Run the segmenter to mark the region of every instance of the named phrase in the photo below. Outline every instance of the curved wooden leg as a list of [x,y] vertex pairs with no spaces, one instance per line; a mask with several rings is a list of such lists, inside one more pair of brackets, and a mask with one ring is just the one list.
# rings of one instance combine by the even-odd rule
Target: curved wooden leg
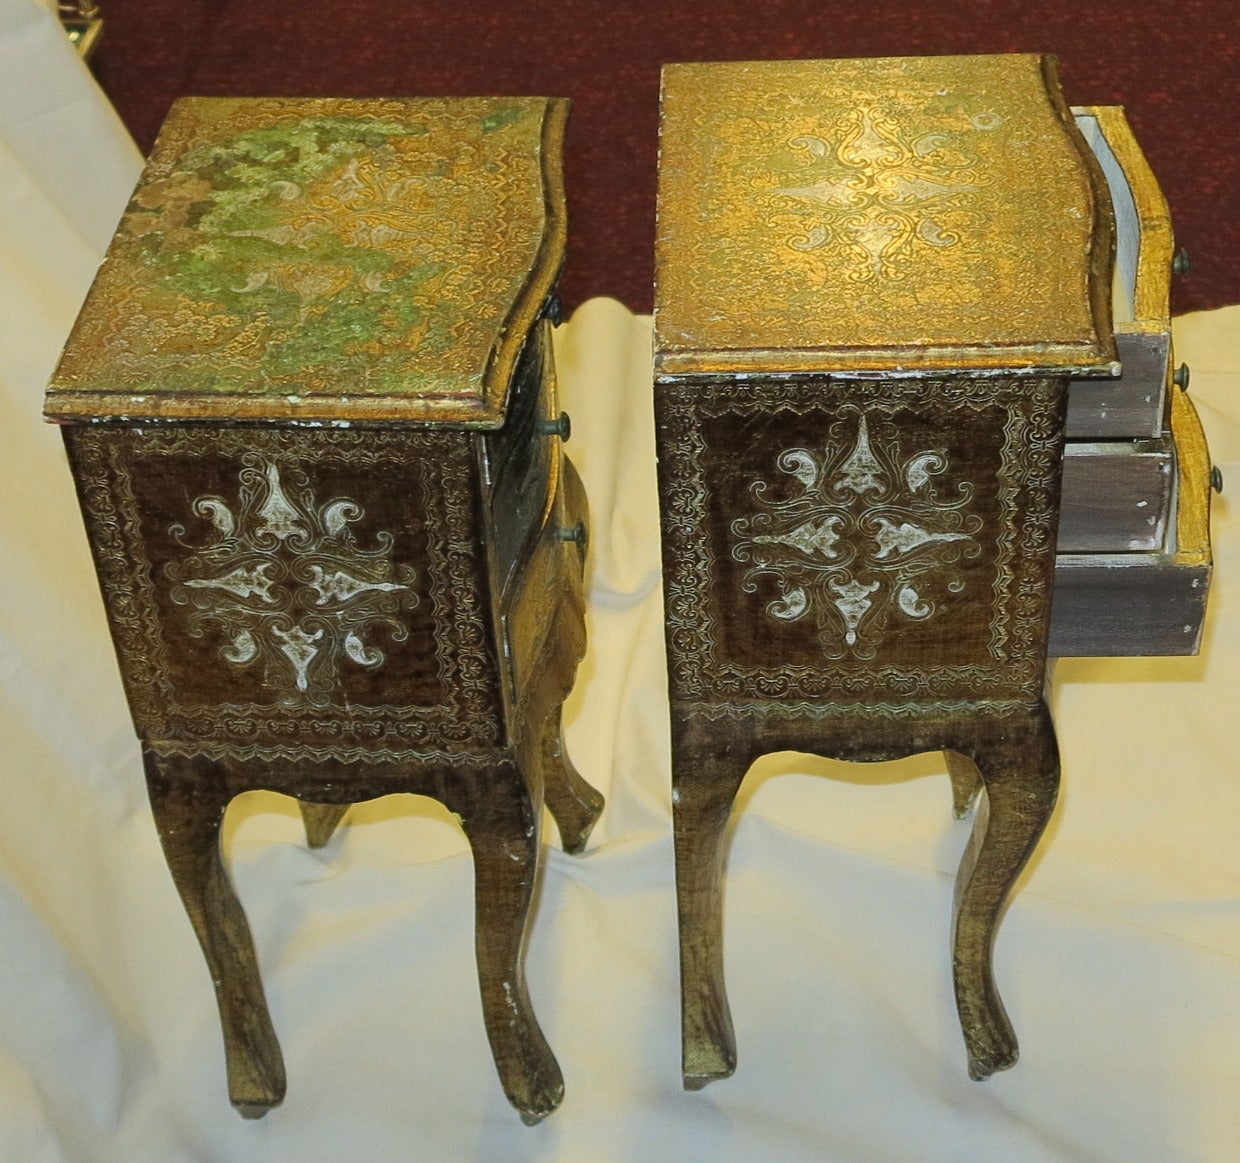
[[980,772],[972,759],[959,753],[948,750],[944,754],[952,789],[953,812],[956,819],[965,819],[982,789],[982,780]]
[[957,877],[953,926],[953,969],[958,1010],[967,1050],[969,1075],[978,1081],[1015,1064],[1019,1046],[994,981],[992,956],[996,930],[1012,887],[1047,825],[1056,800],[1059,778],[1058,748],[1049,713],[1043,705],[1024,728],[1003,730],[1001,742],[980,745],[974,756],[985,787],[985,796],[980,797],[972,835]]
[[562,733],[562,710],[558,706],[549,717],[541,735],[540,750],[545,800],[559,830],[564,851],[576,855],[584,850],[589,836],[604,807],[604,797],[579,774],[565,750]]
[[447,804],[458,813],[472,848],[475,868],[476,928],[476,957],[486,1029],[503,1090],[526,1124],[533,1125],[557,1108],[563,1097],[562,1073],[538,1023],[529,998],[524,969],[524,942],[537,873],[540,805],[531,798],[525,781],[514,763],[479,775],[480,792],[469,803]]
[[680,951],[682,1026],[682,1072],[685,1089],[700,1089],[712,1081],[732,1075],[736,1065],[736,1043],[724,982],[722,882],[725,862],[725,832],[732,804],[751,761],[748,748],[733,745],[734,725],[704,724],[704,728],[715,728],[712,740],[703,739],[708,732],[674,727],[672,757],[673,812]]
[[244,1117],[257,1118],[281,1102],[287,1089],[283,1061],[267,1007],[249,927],[222,860],[219,844],[220,828],[230,796],[214,764],[200,758],[162,757],[144,749],[144,761],[151,804],[158,832],[172,876],[202,948],[214,985],[223,1031],[229,1093],[232,1104]]
[[324,804],[299,801],[299,806],[305,829],[309,847],[316,849],[324,847],[329,841],[337,826],[351,806],[347,804]]

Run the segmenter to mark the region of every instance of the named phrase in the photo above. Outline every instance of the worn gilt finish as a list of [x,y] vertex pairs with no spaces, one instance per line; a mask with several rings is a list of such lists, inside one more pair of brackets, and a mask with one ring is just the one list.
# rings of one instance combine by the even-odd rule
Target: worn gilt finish
[[745,772],[760,755],[785,748],[867,762],[936,749],[947,753],[958,813],[980,796],[972,841],[958,877],[953,939],[955,989],[971,1074],[979,1079],[1016,1062],[1017,1044],[994,983],[990,952],[1005,900],[1049,819],[1058,786],[1058,751],[1044,692],[1069,375],[1115,373],[1109,313],[1112,222],[1102,174],[1075,129],[1047,58],[1029,56],[667,66],[664,77],[656,306],[655,394],[672,730],[672,768],[681,952],[684,1083],[696,1088],[735,1069],[735,1043],[723,980],[721,893],[726,821]]
[[878,369],[1010,370],[1024,366],[1113,372],[1114,351],[1098,345],[1109,310],[1108,219],[1091,211],[1099,176],[1082,162],[1079,135],[1056,84],[1049,57],[989,57],[692,64],[669,67],[664,74],[655,325],[656,373]]
[[546,307],[564,247],[559,165],[565,102],[528,99],[373,101],[194,100],[179,104],[127,214],[48,394],[48,414],[62,423],[144,761],[154,816],[170,867],[208,962],[223,1026],[230,1098],[241,1113],[257,1117],[282,1099],[286,1081],[247,924],[219,855],[219,830],[230,799],[247,789],[273,788],[300,800],[309,844],[324,846],[352,803],[400,791],[434,796],[459,817],[474,852],[478,972],[486,1026],[504,1091],[526,1121],[537,1122],[561,1101],[563,1080],[530,1005],[522,961],[536,879],[544,799],[569,851],[580,851],[603,804],[563,752],[560,711],[585,648],[583,568],[584,491],[562,452]]
[[502,423],[508,383],[522,343],[559,270],[565,233],[560,157],[567,103],[533,98],[346,100],[185,98],[174,105],[49,389],[48,414],[56,418],[108,416],[333,420],[442,420],[493,428]]

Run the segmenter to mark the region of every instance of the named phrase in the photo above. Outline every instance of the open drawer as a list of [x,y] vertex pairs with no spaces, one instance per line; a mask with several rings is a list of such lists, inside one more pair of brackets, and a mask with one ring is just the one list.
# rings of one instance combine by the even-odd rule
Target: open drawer
[[1155,552],[1094,553],[1060,553],[1056,560],[1049,652],[1053,656],[1186,655],[1198,652],[1212,568],[1209,523],[1212,466],[1202,427],[1193,404],[1183,389],[1170,387],[1170,421],[1176,464],[1171,509],[1163,549]]

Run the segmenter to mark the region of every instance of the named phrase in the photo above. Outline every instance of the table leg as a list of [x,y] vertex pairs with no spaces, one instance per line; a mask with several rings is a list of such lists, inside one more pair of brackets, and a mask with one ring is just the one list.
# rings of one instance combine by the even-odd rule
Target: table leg
[[562,734],[562,711],[557,707],[548,720],[541,737],[540,748],[546,802],[559,830],[564,851],[573,855],[583,851],[591,831],[605,805],[604,797],[579,774],[565,750]]
[[1056,799],[1059,780],[1058,747],[1048,709],[1042,703],[1025,724],[1008,723],[998,739],[978,744],[973,756],[986,792],[980,797],[972,835],[957,876],[953,925],[953,969],[958,1010],[967,1050],[970,1077],[980,1080],[1015,1064],[1018,1056],[1018,1043],[994,981],[992,952],[997,927],[1011,890],[1049,821]]
[[537,873],[540,805],[530,794],[526,781],[515,764],[507,764],[482,774],[480,779],[470,783],[471,794],[446,798],[447,806],[458,814],[472,848],[475,868],[476,956],[485,1024],[499,1076],[506,1095],[526,1123],[533,1125],[557,1108],[563,1097],[562,1073],[538,1023],[529,998],[524,969],[524,942]]
[[248,923],[225,870],[220,849],[220,828],[231,794],[220,770],[207,759],[160,756],[144,748],[144,762],[154,819],[171,873],[202,948],[214,985],[223,1031],[229,1093],[233,1106],[245,1117],[258,1118],[282,1101],[287,1087],[282,1056],[269,1015]]
[[737,737],[736,725],[705,724],[712,732],[673,725],[672,793],[680,949],[682,1024],[682,1072],[685,1089],[700,1089],[712,1081],[732,1075],[736,1065],[736,1044],[724,980],[722,882],[725,862],[726,828],[735,796],[751,762],[750,747]]
[[349,809],[350,804],[321,804],[304,801],[298,801],[305,829],[309,847],[317,849],[326,846],[340,821]]
[[948,750],[944,754],[951,783],[954,816],[958,819],[964,819],[981,791],[982,779],[975,762],[967,756]]

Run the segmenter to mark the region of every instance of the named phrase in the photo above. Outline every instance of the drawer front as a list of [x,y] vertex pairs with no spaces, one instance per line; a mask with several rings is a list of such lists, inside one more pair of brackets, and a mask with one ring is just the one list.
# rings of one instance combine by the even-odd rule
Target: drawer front
[[458,433],[231,428],[91,426],[66,428],[66,437],[136,728],[143,739],[164,750],[245,758],[314,755],[343,758],[489,746],[498,739],[498,695],[468,436]]
[[811,379],[778,383],[722,381],[657,384],[656,405],[668,649],[674,702],[867,701],[898,695],[902,699],[1037,698],[1042,683],[1061,458],[1062,381],[828,381]]
[[[585,494],[572,464],[557,451],[559,484],[548,517],[503,606],[502,626],[510,663],[514,705],[521,705],[553,652],[570,661],[566,672],[570,678],[585,649],[585,604],[583,580],[587,518]],[[580,536],[566,536],[580,530]]]
[[1069,438],[1102,439],[1157,437],[1167,429],[1167,384],[1170,350],[1169,286],[1174,242],[1167,203],[1121,108],[1112,106],[1074,108],[1077,124],[1099,162],[1109,188],[1117,225],[1115,276],[1113,282],[1112,308],[1117,348],[1124,373],[1116,380],[1075,380],[1070,387],[1067,429]]
[[485,434],[483,454],[490,482],[489,523],[498,592],[503,595],[515,582],[522,560],[545,523],[553,494],[559,442],[546,428],[556,415],[557,405],[549,322],[543,321],[532,331],[519,360],[508,403],[506,424],[497,432]]

